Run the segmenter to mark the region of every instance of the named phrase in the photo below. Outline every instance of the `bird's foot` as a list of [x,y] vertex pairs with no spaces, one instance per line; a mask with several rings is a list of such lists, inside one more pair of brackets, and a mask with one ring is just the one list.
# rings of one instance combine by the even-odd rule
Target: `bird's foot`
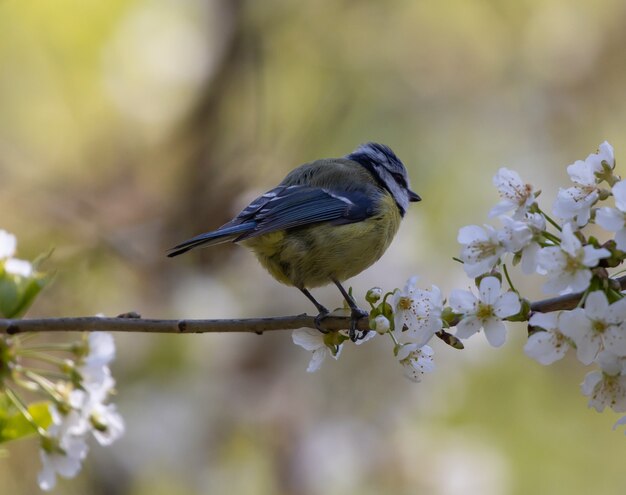
[[323,327],[322,323],[324,319],[328,316],[329,312],[328,310],[322,307],[320,310],[319,314],[314,318],[314,322],[315,326],[321,333],[326,334],[330,331],[329,330]]
[[357,307],[351,309],[351,321],[349,333],[349,337],[352,342],[356,342],[365,338],[369,331],[367,329],[363,331],[358,330],[357,326],[360,319],[364,317],[368,317],[369,313]]

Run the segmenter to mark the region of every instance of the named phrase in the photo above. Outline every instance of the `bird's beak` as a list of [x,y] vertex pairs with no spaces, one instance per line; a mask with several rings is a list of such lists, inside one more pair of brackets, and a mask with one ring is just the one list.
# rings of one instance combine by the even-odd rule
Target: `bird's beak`
[[410,190],[408,190],[409,200],[411,202],[417,202],[421,201],[421,197],[416,193]]

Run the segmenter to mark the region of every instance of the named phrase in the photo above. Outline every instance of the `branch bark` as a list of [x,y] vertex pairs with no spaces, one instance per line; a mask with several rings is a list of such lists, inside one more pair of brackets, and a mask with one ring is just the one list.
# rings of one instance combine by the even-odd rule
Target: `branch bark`
[[[26,319],[0,319],[0,334],[16,334],[28,332],[91,331],[159,333],[189,334],[194,333],[232,333],[243,332],[261,334],[267,331],[288,330],[300,328],[315,328],[314,317],[304,314],[289,316],[241,319],[181,319],[175,320],[145,319],[134,313],[130,313],[113,318],[91,317],[77,317]],[[538,301],[531,304],[531,312],[548,312],[575,308],[582,296],[581,292]],[[331,331],[350,329],[350,317],[331,317],[324,319],[324,326]],[[357,326],[360,331],[368,329],[368,317],[362,317]],[[615,279],[622,290],[626,290],[626,276]]]
[[[261,318],[237,319],[188,319],[172,320],[144,319],[138,316],[130,317],[124,316],[111,318],[93,317],[81,317],[26,319],[0,319],[0,333],[13,334],[29,332],[91,331],[127,332],[191,334],[189,333],[229,333],[244,332],[261,334],[266,331],[287,330],[301,328],[315,328],[314,317],[304,314],[299,315]],[[350,317],[329,317],[324,320],[324,326],[329,330],[334,331],[350,328]],[[368,327],[368,318],[364,317],[358,323],[358,328],[365,331]]]

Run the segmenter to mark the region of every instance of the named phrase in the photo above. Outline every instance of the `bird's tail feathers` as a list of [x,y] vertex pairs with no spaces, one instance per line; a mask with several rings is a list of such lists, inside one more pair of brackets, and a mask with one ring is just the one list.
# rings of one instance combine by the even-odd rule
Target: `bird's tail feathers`
[[167,257],[174,257],[200,246],[206,247],[234,240],[242,234],[250,231],[256,226],[255,222],[248,222],[241,224],[227,227],[223,227],[217,230],[201,234],[186,241],[170,249]]

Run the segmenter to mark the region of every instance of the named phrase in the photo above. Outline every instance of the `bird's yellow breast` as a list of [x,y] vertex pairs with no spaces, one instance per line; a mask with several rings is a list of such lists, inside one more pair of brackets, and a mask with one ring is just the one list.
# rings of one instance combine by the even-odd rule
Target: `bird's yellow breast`
[[243,244],[252,249],[261,263],[279,282],[300,288],[311,288],[329,284],[333,279],[343,281],[356,275],[367,268],[379,259],[388,247],[399,228],[401,217],[398,207],[390,194],[386,193],[381,195],[375,214],[364,221],[341,225],[335,225],[329,222],[322,222],[301,227],[270,233],[243,241]]

